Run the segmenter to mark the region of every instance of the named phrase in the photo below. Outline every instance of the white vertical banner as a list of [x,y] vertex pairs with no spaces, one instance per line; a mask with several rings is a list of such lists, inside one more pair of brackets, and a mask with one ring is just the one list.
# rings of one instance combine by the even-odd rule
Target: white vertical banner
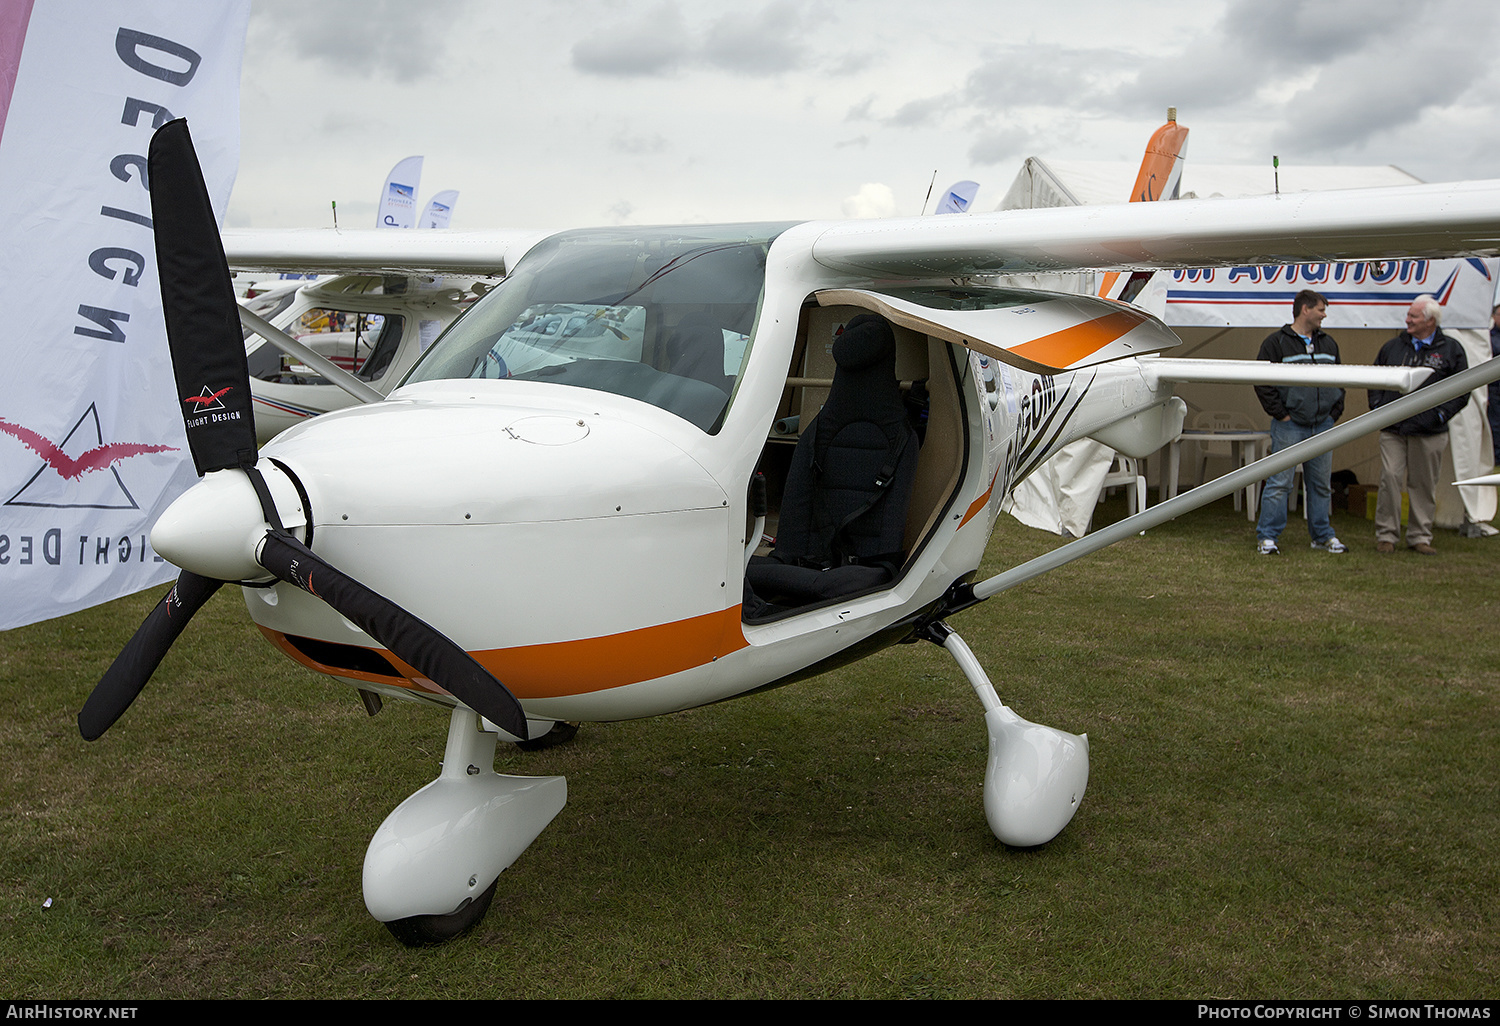
[[966,180],[956,182],[946,190],[933,212],[936,215],[967,212],[977,193],[979,186],[977,182]]
[[458,190],[446,190],[436,194],[430,199],[420,222],[420,227],[442,229],[450,227],[452,214],[458,195]]
[[416,200],[423,162],[423,156],[412,156],[399,161],[392,169],[383,186],[377,214],[377,228],[411,228],[415,226],[417,217]]
[[148,531],[164,507],[194,480],[165,339],[146,179],[146,156],[153,128],[176,116],[188,118],[215,209],[222,220],[237,166],[239,80],[249,1],[154,0],[149,4],[105,4],[82,0],[0,0],[0,83],[14,78],[8,104],[0,97],[0,378],[0,630],[71,612],[171,579],[177,571],[150,551]]

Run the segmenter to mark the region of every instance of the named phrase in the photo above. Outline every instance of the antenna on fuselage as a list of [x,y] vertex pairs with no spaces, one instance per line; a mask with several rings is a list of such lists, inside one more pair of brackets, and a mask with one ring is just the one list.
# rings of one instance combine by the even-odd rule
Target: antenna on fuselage
[[925,210],[927,203],[930,199],[931,194],[934,186],[937,170],[935,169],[932,175],[927,192],[919,216],[925,216]]

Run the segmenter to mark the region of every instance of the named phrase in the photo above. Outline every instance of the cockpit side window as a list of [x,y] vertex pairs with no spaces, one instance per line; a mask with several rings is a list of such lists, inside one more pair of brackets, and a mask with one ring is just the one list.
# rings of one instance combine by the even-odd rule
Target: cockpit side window
[[404,335],[405,320],[402,316],[387,315],[383,319],[369,354],[356,372],[357,377],[366,381],[374,381],[383,376],[389,368],[399,349]]
[[[284,330],[321,355],[366,381],[376,380],[386,371],[399,348],[407,319],[402,315],[340,310],[331,308],[309,308]],[[293,357],[287,356],[269,342],[263,341],[247,355],[251,375],[261,380],[284,384],[330,384],[322,376]]]

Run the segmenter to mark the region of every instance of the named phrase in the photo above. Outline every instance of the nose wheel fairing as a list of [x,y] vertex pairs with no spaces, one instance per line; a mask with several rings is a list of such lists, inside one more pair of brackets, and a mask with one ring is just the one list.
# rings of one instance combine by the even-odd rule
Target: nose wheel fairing
[[989,736],[989,754],[984,784],[984,808],[991,830],[1000,841],[1014,847],[1032,847],[1049,842],[1066,827],[1082,802],[1089,775],[1088,735],[1075,735],[1023,719],[1002,703],[983,669],[966,642],[939,620],[925,627],[925,638],[944,647],[959,665],[985,707],[985,721]]
[[[362,871],[365,906],[376,919],[389,924],[421,917],[429,923],[458,915],[477,902],[486,901],[499,874],[509,867],[563,808],[568,794],[564,776],[526,777],[499,775],[492,770],[497,734],[483,731],[478,715],[461,706],[453,711],[441,775],[400,804],[384,821],[370,842]],[[402,930],[392,925],[392,932],[406,940]]]

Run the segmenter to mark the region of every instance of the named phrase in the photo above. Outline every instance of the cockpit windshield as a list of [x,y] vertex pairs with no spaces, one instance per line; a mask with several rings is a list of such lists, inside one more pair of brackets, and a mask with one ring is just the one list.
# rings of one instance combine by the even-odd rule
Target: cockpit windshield
[[483,378],[546,382],[601,390],[642,400],[681,417],[707,432],[716,432],[742,372],[763,292],[767,249],[789,223],[657,228],[594,229],[568,232],[551,237],[529,251],[510,276],[450,327],[407,377],[407,382],[462,378]]

